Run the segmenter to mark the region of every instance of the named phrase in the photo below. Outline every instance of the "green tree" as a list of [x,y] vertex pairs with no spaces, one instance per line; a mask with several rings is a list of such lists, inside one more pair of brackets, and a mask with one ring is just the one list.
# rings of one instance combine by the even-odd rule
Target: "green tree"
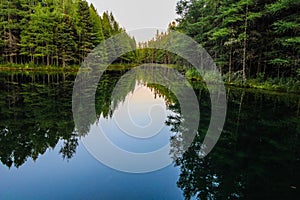
[[223,1],[197,0],[182,0],[178,2],[176,11],[179,16],[178,23],[174,30],[182,31],[192,37],[198,42],[204,46],[214,59],[220,70],[224,74],[228,73],[228,78],[229,82],[236,78],[238,78],[245,82],[247,78],[256,76],[263,72],[266,77],[278,78],[287,77],[295,77],[299,60],[299,10],[295,9],[299,6],[299,1],[293,0],[272,0],[268,1],[248,0],[243,0],[235,1],[231,0]]
[[[2,1],[0,5],[0,48],[1,50],[0,61],[4,63],[19,63],[23,64],[28,63],[39,65],[55,65],[63,67],[73,65],[79,65],[90,52],[101,42],[115,34],[123,32],[114,18],[112,14],[104,13],[104,20],[102,20],[94,6],[89,4],[84,0],[10,0],[8,1]],[[99,52],[104,59],[106,56],[106,50],[104,49]],[[111,45],[112,52],[116,50],[115,45]]]
[[2,1],[0,5],[0,26],[1,40],[0,44],[2,55],[5,59],[6,62],[8,62],[12,63],[17,62],[17,57],[19,49],[18,46],[19,41],[20,25],[20,21],[22,18],[21,8],[20,1],[16,0],[8,0],[6,1]]
[[[77,60],[76,59],[76,52],[77,46],[75,41],[76,37],[76,31],[70,19],[70,16],[66,15],[64,15],[61,20],[61,22],[56,28],[56,32],[55,36],[56,40],[55,42],[56,46],[56,51],[58,60],[60,60],[62,67],[65,67],[70,64],[75,64]],[[58,62],[56,63],[59,64]]]
[[90,16],[92,27],[92,33],[94,34],[92,39],[93,41],[93,43],[96,47],[100,42],[104,41],[104,36],[103,32],[101,19],[97,12],[97,11],[93,5],[94,4],[91,4],[90,9]]
[[90,9],[88,3],[85,1],[80,1],[78,4],[77,14],[78,18],[77,30],[78,36],[78,54],[80,63],[84,60],[87,55],[95,46],[93,42],[93,38],[95,38],[95,34],[93,31],[93,27],[90,13]]

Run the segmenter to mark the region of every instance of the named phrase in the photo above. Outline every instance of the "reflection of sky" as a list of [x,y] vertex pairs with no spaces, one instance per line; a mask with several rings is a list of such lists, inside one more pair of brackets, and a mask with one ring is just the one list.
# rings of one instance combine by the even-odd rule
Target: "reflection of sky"
[[[171,114],[171,112],[167,110],[166,106],[165,101],[162,97],[155,97],[153,92],[145,86],[138,85],[133,93],[131,93],[126,97],[124,102],[119,105],[117,110],[114,113],[114,115],[123,115],[119,120],[123,120],[125,117],[130,118],[131,126],[136,126],[140,127],[140,132],[135,133],[137,137],[132,136],[127,134],[125,130],[130,130],[129,124],[124,124],[128,127],[121,127],[114,119],[116,118],[109,119],[105,119],[101,117],[99,125],[105,134],[112,142],[122,149],[132,152],[139,153],[144,153],[154,151],[159,149],[166,145],[170,142],[170,135],[171,137],[170,127],[166,126],[164,122],[167,120],[167,115]],[[145,128],[143,127],[149,127],[151,126],[159,126],[155,128],[157,128],[160,132],[154,133],[153,137],[139,138],[139,136],[144,136],[143,131]],[[165,118],[159,123],[153,125],[152,122],[155,122],[154,118],[161,118],[162,114]]]
[[[80,142],[75,156],[69,161],[63,161],[61,155],[57,154],[62,145],[61,141],[54,150],[49,150],[34,162],[30,159],[18,169],[12,168],[10,170],[0,164],[0,199],[115,199],[183,199],[181,190],[177,188],[176,183],[179,177],[179,169],[171,166],[155,172],[144,174],[130,174],[116,171],[103,165],[89,154]],[[169,127],[163,126],[160,132],[153,137],[146,139],[138,139],[122,133],[115,123],[112,119],[101,119],[100,122],[102,128],[111,141],[120,147],[132,152],[146,152],[153,151],[169,143],[170,135]],[[149,121],[148,116],[143,113],[150,105],[159,104],[163,110],[168,116],[164,100],[161,98],[154,99],[150,90],[144,88],[135,93],[135,100],[131,101],[140,105],[131,111],[134,121],[137,113],[141,124],[147,125]]]
[[163,128],[160,133],[148,139],[143,139],[135,138],[126,134],[121,131],[113,120],[106,120],[102,118],[100,121],[101,127],[106,136],[116,145],[122,149],[132,152],[139,153],[144,153],[154,151],[168,144],[170,140],[170,128],[168,127],[163,127]]
[[[83,147],[82,143],[80,143],[75,157],[68,162],[63,160],[58,154],[59,148],[49,151],[35,162],[29,160],[19,169],[14,169],[8,170],[5,166],[0,165],[0,199],[182,199],[182,192],[177,188],[176,184],[179,174],[179,169],[170,166],[162,170],[146,174],[129,174],[116,171],[109,168],[103,165],[92,157]],[[62,146],[59,143],[58,147]]]
[[145,86],[138,86],[133,93],[133,94],[128,95],[125,101],[129,101],[129,105],[128,110],[131,118],[134,123],[139,126],[146,126],[151,123],[151,118],[149,115],[149,111],[153,110],[153,106],[160,107],[163,113],[167,112],[166,111],[166,107],[165,102],[163,98],[155,98],[153,92],[149,91],[151,90]]

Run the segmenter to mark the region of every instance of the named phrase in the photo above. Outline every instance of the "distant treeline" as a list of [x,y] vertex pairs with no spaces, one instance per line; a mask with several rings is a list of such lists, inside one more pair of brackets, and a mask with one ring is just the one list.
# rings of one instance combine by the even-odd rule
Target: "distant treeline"
[[[119,25],[112,14],[107,12],[100,16],[93,5],[89,5],[85,0],[8,0],[1,1],[0,8],[0,63],[43,65],[61,66],[63,67],[81,64],[87,54],[101,42],[115,34],[126,32]],[[128,54],[118,59],[116,62],[131,62]],[[136,46],[134,38],[128,38],[125,45],[132,45]]]

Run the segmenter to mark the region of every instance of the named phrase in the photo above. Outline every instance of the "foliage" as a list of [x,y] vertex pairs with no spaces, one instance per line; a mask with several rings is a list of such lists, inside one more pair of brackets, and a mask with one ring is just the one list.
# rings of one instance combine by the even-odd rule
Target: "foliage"
[[229,83],[235,72],[241,71],[247,75],[247,78],[251,78],[260,73],[264,73],[266,77],[296,77],[296,70],[299,66],[299,35],[300,29],[299,22],[300,19],[299,10],[295,8],[300,6],[299,1],[293,0],[280,0],[264,1],[250,0],[228,1],[216,1],[212,3],[208,0],[202,0],[190,1],[178,1],[177,9],[179,16],[177,30],[182,31],[194,38],[198,42],[202,44],[215,60],[223,74],[228,74]]
[[[88,54],[100,43],[112,36],[119,33],[125,32],[115,20],[112,14],[105,13],[100,17],[93,4],[89,5],[85,0],[66,0],[62,1],[56,0],[9,0],[7,1],[2,1],[0,5],[0,48],[1,52],[0,59],[1,64],[13,63],[20,64],[24,64],[31,63],[36,65],[59,66],[65,67],[75,65],[80,65]],[[127,42],[131,45],[135,45],[135,40],[128,36]],[[127,61],[135,60],[135,54],[132,54],[131,57],[126,57]],[[100,56],[106,57],[105,48]]]
[[[296,79],[299,72],[300,51],[299,44],[300,22],[299,1],[295,0],[272,0],[268,1],[248,0],[230,1],[192,0],[180,0],[177,4],[177,13],[180,17],[177,19],[177,23],[170,24],[170,30],[176,30],[184,33],[191,37],[203,46],[209,53],[214,60],[227,83],[233,83],[242,86],[249,86],[248,79],[262,78],[256,75],[264,74],[264,79],[282,79],[284,83],[292,82],[297,83]],[[158,33],[156,37],[146,43],[140,44],[139,59],[140,62],[172,63],[173,64],[189,66],[181,57],[168,54],[164,51],[150,49],[156,47],[168,39],[168,33]],[[186,74],[189,77],[194,77],[188,66]],[[161,59],[168,56],[168,59]],[[289,81],[285,80],[290,77]]]

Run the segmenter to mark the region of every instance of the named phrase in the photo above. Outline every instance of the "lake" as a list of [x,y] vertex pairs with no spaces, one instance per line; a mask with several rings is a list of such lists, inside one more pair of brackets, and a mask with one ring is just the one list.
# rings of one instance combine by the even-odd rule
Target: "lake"
[[[226,88],[227,100],[227,112],[225,124],[221,136],[212,151],[204,158],[199,158],[199,150],[208,128],[211,115],[211,105],[209,93],[205,84],[193,81],[189,82],[197,98],[200,111],[191,112],[189,117],[183,117],[181,112],[183,108],[172,89],[156,84],[149,83],[149,77],[141,75],[134,76],[127,80],[125,85],[119,84],[126,71],[111,70],[104,73],[99,82],[94,99],[96,119],[81,115],[81,126],[76,127],[72,105],[72,95],[76,74],[68,73],[16,73],[0,72],[0,107],[1,111],[0,122],[0,199],[204,199],[299,199],[300,179],[300,95],[282,94],[248,89]],[[88,146],[93,127],[102,130],[110,141],[120,148],[128,152],[143,153],[152,152],[165,146],[169,147],[171,164],[160,169],[143,173],[130,173],[118,170],[104,162],[99,161],[99,157]],[[173,138],[184,131],[180,124],[184,120],[189,122],[196,118],[197,113],[201,113],[196,135],[186,152],[180,153],[182,147],[175,144],[180,141]],[[148,127],[151,122],[159,126],[156,132],[136,132],[132,135],[130,123],[140,128]],[[111,151],[99,151],[100,155],[116,159]],[[90,141],[101,149],[102,141]],[[143,165],[150,165],[158,160],[150,160]],[[137,167],[142,163],[131,163],[131,167]],[[123,117],[129,113],[130,117]]]

